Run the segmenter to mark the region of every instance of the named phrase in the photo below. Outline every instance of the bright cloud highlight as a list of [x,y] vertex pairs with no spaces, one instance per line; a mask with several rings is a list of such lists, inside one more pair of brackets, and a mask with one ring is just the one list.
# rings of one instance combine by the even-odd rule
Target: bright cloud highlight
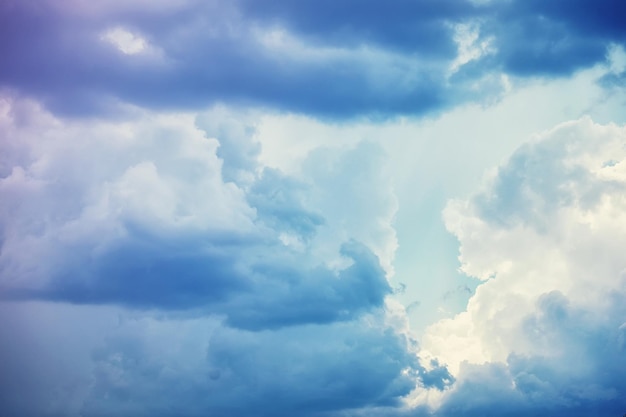
[[[613,125],[601,126],[587,118],[558,126],[517,150],[505,165],[499,168],[484,190],[469,200],[451,202],[445,213],[446,224],[461,242],[461,270],[484,281],[470,300],[466,311],[451,319],[440,321],[429,328],[424,339],[424,348],[448,366],[458,379],[456,386],[444,395],[441,407],[448,412],[467,415],[481,415],[494,400],[501,407],[548,415],[559,409],[570,409],[576,413],[602,408],[618,413],[625,405],[621,394],[625,387],[618,375],[626,369],[624,357],[624,307],[626,262],[622,253],[626,225],[624,192],[626,185],[626,129]],[[496,398],[475,397],[477,392],[487,393]]]

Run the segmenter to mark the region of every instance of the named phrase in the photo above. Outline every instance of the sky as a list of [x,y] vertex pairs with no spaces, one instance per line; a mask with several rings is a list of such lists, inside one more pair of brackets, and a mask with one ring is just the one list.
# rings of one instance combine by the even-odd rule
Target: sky
[[620,0],[40,0],[0,1],[0,416],[33,417],[526,417],[619,417],[626,413],[626,29],[626,5]]

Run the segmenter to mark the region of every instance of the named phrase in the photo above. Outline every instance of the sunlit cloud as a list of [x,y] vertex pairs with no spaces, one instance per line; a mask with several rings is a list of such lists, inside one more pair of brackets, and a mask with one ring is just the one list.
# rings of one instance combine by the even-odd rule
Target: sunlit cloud
[[129,55],[134,55],[145,51],[148,46],[146,40],[141,37],[130,32],[120,27],[108,30],[101,35],[101,39],[110,43],[123,53]]

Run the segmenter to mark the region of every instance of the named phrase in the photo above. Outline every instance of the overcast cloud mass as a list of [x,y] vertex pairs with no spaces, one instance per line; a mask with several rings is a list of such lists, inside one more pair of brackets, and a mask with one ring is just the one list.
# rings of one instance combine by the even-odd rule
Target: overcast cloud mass
[[620,0],[316,0],[157,0],[4,0],[0,7],[0,417],[283,417],[622,416],[626,411],[626,38],[626,5]]

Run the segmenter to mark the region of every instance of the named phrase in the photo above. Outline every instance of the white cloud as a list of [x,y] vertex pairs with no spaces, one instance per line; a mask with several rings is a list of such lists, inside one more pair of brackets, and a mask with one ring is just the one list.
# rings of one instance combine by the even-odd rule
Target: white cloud
[[[483,191],[466,201],[451,201],[445,212],[446,225],[459,239],[463,272],[484,280],[468,303],[466,311],[453,318],[437,322],[428,328],[423,339],[423,349],[450,367],[459,382],[443,398],[442,412],[460,411],[479,414],[481,399],[472,397],[478,388],[488,390],[499,384],[504,391],[493,392],[492,405],[511,397],[522,407],[585,407],[604,401],[618,401],[617,393],[626,388],[617,376],[626,368],[620,343],[626,308],[621,301],[626,294],[626,261],[623,255],[626,237],[626,128],[613,125],[598,125],[584,118],[560,125],[519,148],[494,174]],[[462,401],[468,401],[462,409],[458,408]],[[500,382],[490,383],[497,375]],[[603,369],[610,362],[612,370]]]
[[121,52],[128,55],[134,55],[143,52],[148,46],[147,41],[140,36],[120,27],[116,27],[108,30],[101,35],[101,39],[109,42],[117,48]]
[[481,38],[480,33],[480,25],[475,22],[471,23],[461,23],[454,26],[454,40],[457,44],[458,54],[455,60],[451,63],[449,71],[451,75],[459,70],[462,66],[472,61],[477,60],[486,55],[494,54],[497,52],[496,48],[492,45],[494,40],[493,37]]
[[328,123],[301,115],[269,113],[260,115],[257,120],[255,137],[261,145],[260,161],[262,165],[273,167],[294,176],[302,176],[303,162],[312,150],[321,147],[332,148],[336,152],[353,147],[363,139],[380,144],[386,153],[384,174],[390,177],[388,185],[397,200],[397,208],[393,220],[398,247],[395,253],[393,285],[406,284],[406,292],[395,295],[407,306],[419,301],[420,307],[410,309],[411,328],[420,334],[427,325],[443,317],[449,317],[465,308],[466,298],[444,300],[443,296],[461,285],[474,283],[456,272],[457,241],[446,230],[440,217],[447,199],[454,196],[466,196],[475,191],[489,167],[502,163],[513,151],[536,132],[548,129],[564,120],[576,119],[588,113],[601,124],[611,120],[626,122],[624,104],[619,95],[607,97],[596,81],[606,73],[606,68],[598,67],[578,73],[569,79],[523,81],[516,78],[511,78],[509,89],[501,101],[484,106],[475,104],[459,107],[438,117],[419,119],[403,118],[381,121],[356,120],[340,123]]
[[[194,125],[192,117],[184,115],[146,115],[133,122],[65,122],[51,117],[35,105],[16,104],[15,108],[27,115],[6,111],[2,129],[8,133],[5,145],[13,159],[2,162],[5,173],[0,182],[3,203],[0,207],[3,237],[0,264],[5,272],[2,277],[3,283],[18,281],[23,285],[37,287],[49,279],[56,269],[68,268],[67,262],[76,256],[69,254],[79,248],[93,250],[95,254],[129,236],[129,228],[140,228],[154,236],[217,235],[225,232],[239,234],[253,232],[255,212],[246,202],[244,193],[233,184],[223,182],[221,176],[221,161],[216,155],[217,141],[208,139]],[[20,126],[19,117],[30,117],[28,129]],[[33,255],[39,260],[32,263]]]
[[626,52],[623,46],[619,45],[612,45],[608,48],[607,55],[607,59],[608,63],[609,71],[615,74],[619,74],[626,70]]

